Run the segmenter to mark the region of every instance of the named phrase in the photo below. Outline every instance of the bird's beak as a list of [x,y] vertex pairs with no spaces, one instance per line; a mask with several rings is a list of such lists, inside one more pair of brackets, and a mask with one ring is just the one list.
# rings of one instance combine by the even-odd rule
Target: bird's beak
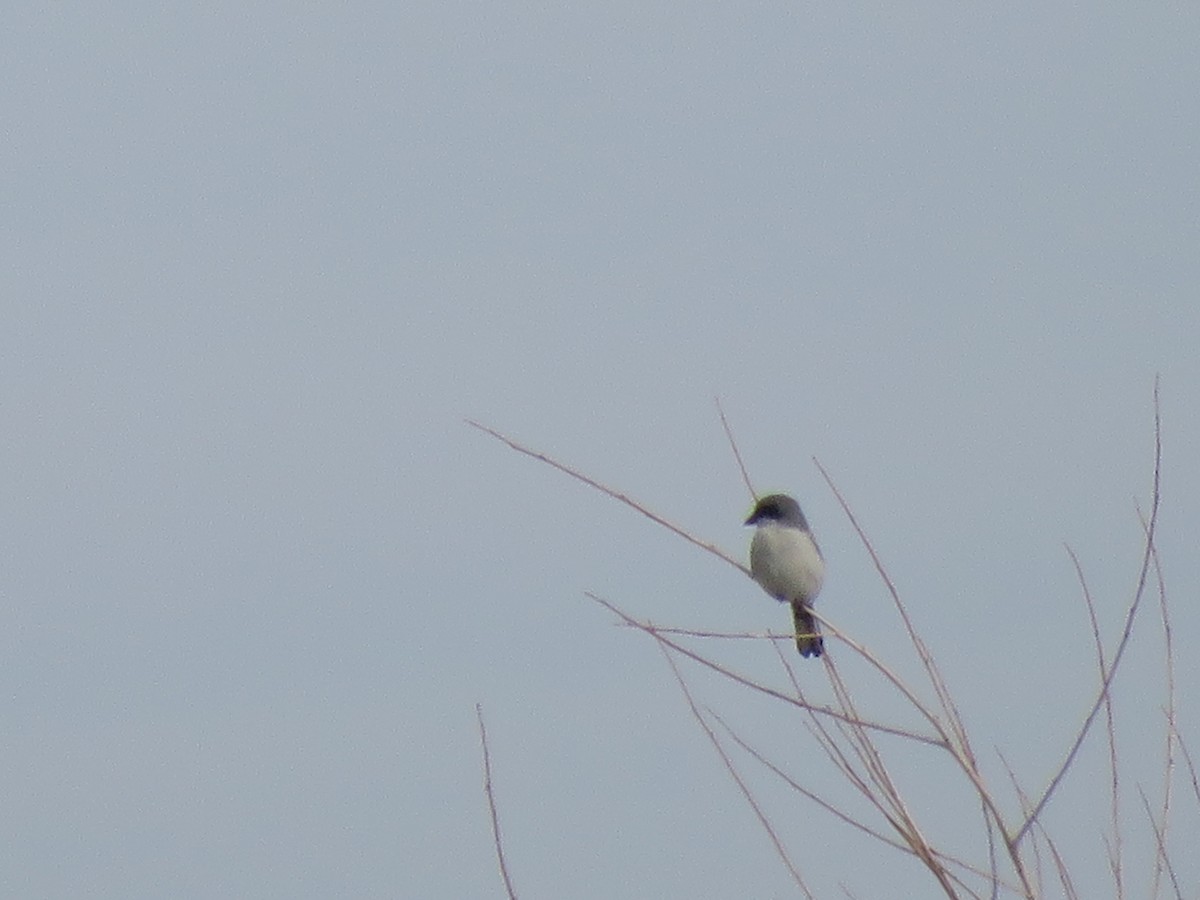
[[754,514],[753,512],[750,517],[745,520],[744,525],[751,525],[756,523],[757,519],[757,510]]

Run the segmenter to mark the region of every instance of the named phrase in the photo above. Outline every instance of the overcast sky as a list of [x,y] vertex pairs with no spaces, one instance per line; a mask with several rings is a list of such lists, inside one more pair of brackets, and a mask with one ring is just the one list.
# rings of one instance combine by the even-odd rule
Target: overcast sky
[[[742,558],[750,503],[712,405],[720,394],[756,487],[800,497],[829,561],[821,611],[905,671],[914,671],[883,585],[811,458],[825,465],[869,534],[958,695],[994,784],[1007,783],[998,748],[1031,791],[1046,782],[1096,689],[1090,631],[1064,541],[1079,553],[1111,648],[1137,577],[1153,460],[1153,382],[1161,374],[1165,486],[1158,544],[1175,619],[1181,729],[1200,752],[1196,533],[1200,528],[1200,116],[1200,14],[1194,4],[603,3],[16,5],[0,33],[3,265],[0,269],[0,805],[0,895],[15,897],[501,897],[483,790],[474,704],[484,706],[510,865],[522,898],[796,897],[796,888],[690,713],[656,647],[583,596],[590,590],[654,622],[704,629],[786,630],[789,615],[738,572],[623,507],[463,425],[471,416],[575,465]],[[919,865],[859,838],[739,757],[819,897],[932,896]],[[1161,795],[1163,672],[1154,605],[1139,620],[1118,699],[1129,788]],[[698,695],[823,792],[845,794],[797,715],[688,669]],[[1103,885],[1103,744],[1093,743],[1050,811],[1087,886]],[[935,831],[984,861],[974,806],[953,806],[944,766],[899,746],[910,792]],[[764,642],[697,646],[764,678],[780,674]],[[902,718],[897,699],[863,676],[861,699],[879,719]],[[1126,803],[1132,852],[1147,845],[1137,793]],[[1181,786],[1175,837],[1200,830]],[[799,670],[816,698],[829,697],[820,665]],[[1179,854],[1186,886],[1200,884],[1196,855]]]

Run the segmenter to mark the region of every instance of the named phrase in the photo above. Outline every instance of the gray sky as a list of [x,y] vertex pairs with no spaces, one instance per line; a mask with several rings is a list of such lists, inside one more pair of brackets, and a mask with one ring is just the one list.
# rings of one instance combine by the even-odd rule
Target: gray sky
[[[19,5],[0,34],[4,127],[0,358],[0,685],[1,894],[14,897],[499,897],[473,707],[484,704],[512,873],[523,897],[787,897],[795,888],[686,708],[660,654],[582,596],[589,589],[653,621],[700,628],[786,629],[788,615],[739,574],[627,510],[465,427],[469,415],[563,458],[740,556],[749,502],[711,404],[721,394],[756,485],[800,497],[830,562],[821,611],[908,672],[912,665],[879,579],[810,457],[820,458],[854,507],[957,691],[995,784],[1006,782],[996,747],[1032,789],[1048,777],[1095,687],[1090,635],[1063,541],[1078,550],[1108,635],[1116,635],[1141,559],[1135,501],[1149,502],[1155,373],[1161,373],[1166,461],[1160,547],[1180,648],[1197,638],[1200,353],[1200,127],[1196,114],[1198,11],[1189,4],[925,4],[480,4],[207,4],[187,9]],[[914,863],[865,843],[746,766],[819,896],[921,896],[930,885]],[[1162,669],[1149,606],[1119,696],[1130,782],[1160,790]],[[828,793],[839,788],[796,716],[694,673],[697,694]],[[1050,813],[1100,886],[1097,743]],[[931,828],[955,838],[965,819],[939,766],[911,752],[904,768]],[[1179,650],[1180,726],[1200,751],[1197,657]],[[762,643],[702,647],[751,672],[778,674]],[[887,719],[897,700],[863,680],[862,700]],[[1200,827],[1182,794],[1177,835]],[[828,689],[812,664],[801,670],[817,695]]]

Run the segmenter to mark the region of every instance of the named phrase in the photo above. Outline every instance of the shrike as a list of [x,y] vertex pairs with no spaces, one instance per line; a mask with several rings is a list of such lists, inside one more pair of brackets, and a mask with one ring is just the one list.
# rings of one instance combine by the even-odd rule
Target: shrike
[[784,494],[774,494],[760,498],[745,525],[757,525],[751,544],[750,559],[752,576],[768,594],[782,602],[788,602],[792,607],[797,647],[803,657],[819,657],[824,650],[818,624],[809,610],[823,584],[825,568],[822,555],[809,529],[807,521],[796,500]]

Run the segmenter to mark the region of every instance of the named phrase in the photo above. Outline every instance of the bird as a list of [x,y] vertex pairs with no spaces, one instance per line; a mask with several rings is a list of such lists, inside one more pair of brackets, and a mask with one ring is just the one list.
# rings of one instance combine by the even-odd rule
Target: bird
[[821,657],[824,647],[818,624],[811,613],[811,606],[823,586],[825,568],[823,557],[797,500],[785,494],[771,494],[758,499],[752,514],[746,519],[745,525],[756,525],[750,548],[751,576],[768,594],[781,602],[788,602],[792,608],[797,648],[802,657]]

